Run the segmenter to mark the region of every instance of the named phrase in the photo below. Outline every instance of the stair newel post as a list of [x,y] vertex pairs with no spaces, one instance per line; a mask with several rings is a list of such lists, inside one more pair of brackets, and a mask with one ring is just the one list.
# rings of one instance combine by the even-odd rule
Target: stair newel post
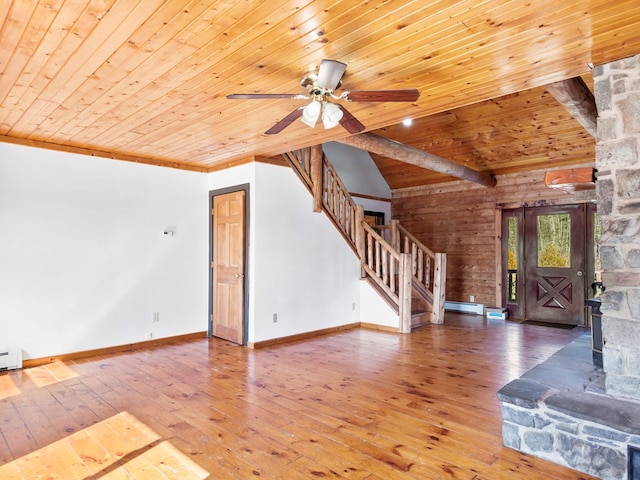
[[399,220],[393,218],[390,222],[390,234],[389,243],[399,252],[401,252],[400,246],[399,227],[398,229],[399,224]]
[[411,313],[412,287],[411,283],[412,279],[411,270],[411,255],[405,253],[400,254],[399,277],[399,307],[400,333],[411,333]]
[[322,145],[316,145],[311,148],[311,175],[313,199],[313,211],[318,212],[322,211],[324,184],[324,177],[323,154]]
[[445,292],[446,278],[446,270],[447,258],[445,253],[436,253],[435,256],[433,294],[433,308],[431,322],[435,324],[440,324],[444,323],[444,315],[446,291]]

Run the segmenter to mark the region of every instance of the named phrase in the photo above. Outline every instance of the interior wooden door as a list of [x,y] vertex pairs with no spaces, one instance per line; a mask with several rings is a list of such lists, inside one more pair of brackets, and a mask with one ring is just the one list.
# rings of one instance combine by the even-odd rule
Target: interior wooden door
[[585,218],[584,205],[569,205],[529,208],[525,209],[525,311],[525,315],[528,320],[567,324],[581,325],[585,323],[584,312],[585,290]]
[[240,344],[244,344],[244,311],[245,223],[245,193],[243,189],[234,192],[213,196],[212,223],[213,258],[212,263],[212,297],[211,330],[212,335]]

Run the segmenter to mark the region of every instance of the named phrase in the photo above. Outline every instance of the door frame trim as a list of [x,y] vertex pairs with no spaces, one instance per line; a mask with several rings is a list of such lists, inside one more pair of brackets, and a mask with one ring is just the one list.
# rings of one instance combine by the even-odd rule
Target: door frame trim
[[245,225],[244,232],[244,238],[243,255],[244,259],[243,304],[243,322],[242,345],[246,347],[248,342],[248,334],[249,320],[248,316],[249,308],[249,281],[248,266],[249,260],[248,256],[249,248],[250,220],[250,183],[236,185],[209,191],[209,207],[208,211],[209,233],[209,256],[208,269],[209,283],[208,302],[207,325],[207,336],[212,338],[213,334],[212,328],[213,296],[213,270],[212,266],[214,250],[213,227],[213,215],[214,197],[226,194],[240,191],[244,191],[244,221]]
[[[593,280],[595,263],[594,254],[594,231],[593,216],[597,211],[597,206],[594,202],[583,201],[568,203],[552,203],[541,205],[523,205],[519,207],[500,209],[499,218],[500,223],[499,240],[500,249],[499,254],[501,261],[499,277],[500,299],[500,306],[509,308],[510,318],[526,319],[526,296],[523,285],[518,285],[519,298],[522,298],[522,303],[517,305],[516,310],[522,316],[516,317],[511,316],[513,304],[509,305],[507,301],[507,287],[506,281],[507,267],[506,252],[505,213],[519,217],[519,235],[518,250],[522,260],[518,266],[518,277],[524,280],[524,265],[526,261],[524,253],[524,211],[529,208],[544,207],[570,207],[574,205],[582,206],[585,225],[584,232],[585,265],[584,270],[584,294],[586,299],[592,295],[590,285]],[[587,316],[585,312],[584,317],[584,323],[577,326],[587,326]]]

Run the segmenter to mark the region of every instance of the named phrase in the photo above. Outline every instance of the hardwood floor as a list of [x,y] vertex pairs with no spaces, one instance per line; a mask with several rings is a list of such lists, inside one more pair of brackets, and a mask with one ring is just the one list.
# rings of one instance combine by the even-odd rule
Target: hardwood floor
[[361,329],[253,351],[216,339],[202,339],[0,374],[0,478],[112,479],[201,478],[228,479],[288,479],[335,478],[378,480],[429,479],[589,479],[594,478],[502,447],[500,406],[495,391],[586,331],[582,329],[567,330],[484,319],[478,316],[448,315],[445,324],[425,326],[407,336]]

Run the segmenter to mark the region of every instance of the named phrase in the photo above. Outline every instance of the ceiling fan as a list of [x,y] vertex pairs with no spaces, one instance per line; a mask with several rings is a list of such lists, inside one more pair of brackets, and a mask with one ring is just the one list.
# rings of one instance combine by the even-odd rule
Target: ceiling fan
[[302,122],[313,128],[321,116],[324,126],[328,129],[340,124],[351,134],[355,134],[364,130],[365,126],[359,121],[342,105],[330,102],[330,99],[336,100],[358,102],[409,102],[416,101],[421,93],[416,89],[343,91],[339,96],[333,92],[341,86],[344,73],[347,65],[339,61],[323,59],[321,63],[317,74],[311,73],[304,76],[300,83],[301,87],[306,90],[307,94],[236,94],[228,95],[227,99],[275,99],[312,100],[308,105],[297,108],[266,131],[265,134],[270,135],[279,133],[297,119],[302,117]]

